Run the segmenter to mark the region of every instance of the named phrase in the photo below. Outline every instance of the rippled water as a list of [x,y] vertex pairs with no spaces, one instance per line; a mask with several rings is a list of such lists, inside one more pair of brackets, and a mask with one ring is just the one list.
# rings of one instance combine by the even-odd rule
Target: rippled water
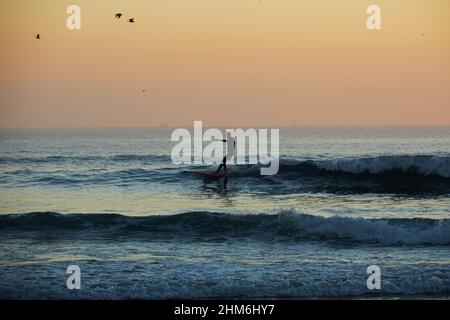
[[[113,298],[228,297],[417,296],[449,296],[450,289],[450,127],[384,128],[312,128],[280,130],[280,170],[276,176],[260,176],[258,165],[231,165],[228,179],[207,180],[191,172],[206,166],[173,166],[170,157],[170,129],[80,129],[4,130],[0,132],[0,242],[0,298]],[[65,268],[70,264],[79,264],[83,274],[83,290],[74,292],[65,287]],[[378,292],[369,291],[365,285],[367,265],[379,264],[383,275],[383,288]]]

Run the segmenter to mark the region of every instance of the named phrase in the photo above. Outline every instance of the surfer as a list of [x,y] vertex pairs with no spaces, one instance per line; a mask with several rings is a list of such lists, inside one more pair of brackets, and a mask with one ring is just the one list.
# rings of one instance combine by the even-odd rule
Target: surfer
[[227,139],[221,140],[217,140],[219,141],[226,142],[227,144],[226,152],[227,152],[221,163],[215,173],[215,174],[219,174],[220,171],[223,166],[225,174],[226,176],[227,172],[227,169],[226,164],[227,160],[229,160],[235,155],[236,151],[236,139],[232,137],[230,132],[227,132]]

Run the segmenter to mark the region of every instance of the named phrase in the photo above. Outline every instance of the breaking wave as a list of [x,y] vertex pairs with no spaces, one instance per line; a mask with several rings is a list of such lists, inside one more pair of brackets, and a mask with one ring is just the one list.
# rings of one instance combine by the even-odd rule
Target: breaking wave
[[[229,179],[235,181],[242,192],[250,191],[287,194],[309,192],[354,193],[388,193],[450,195],[450,155],[387,155],[374,157],[358,158],[326,159],[309,160],[281,158],[278,174],[271,176],[260,176],[261,165],[246,164],[242,165],[229,165]],[[10,159],[12,158],[0,158],[0,164],[20,163],[22,167],[11,167],[0,174],[0,184],[25,186],[36,185],[62,185],[66,186],[101,185],[127,186],[154,183],[198,184],[202,178],[191,172],[199,169],[210,170],[212,166],[195,166],[191,165],[177,166],[172,164],[169,156],[149,155],[117,155],[109,157],[55,157]],[[91,162],[89,167],[85,162]],[[273,185],[279,186],[274,190]]]
[[391,245],[450,245],[450,219],[443,219],[439,220],[419,218],[411,219],[369,219],[333,216],[329,218],[303,214],[291,209],[285,209],[275,214],[233,214],[216,212],[200,211],[169,215],[163,215],[139,217],[114,214],[62,214],[45,212],[39,213],[0,215],[0,229],[2,233],[31,231],[40,232],[54,236],[63,236],[68,233],[75,232],[79,236],[99,236],[103,237],[120,236],[154,239],[164,237],[199,240],[223,240],[235,238],[242,238],[252,240],[275,241],[335,241]]

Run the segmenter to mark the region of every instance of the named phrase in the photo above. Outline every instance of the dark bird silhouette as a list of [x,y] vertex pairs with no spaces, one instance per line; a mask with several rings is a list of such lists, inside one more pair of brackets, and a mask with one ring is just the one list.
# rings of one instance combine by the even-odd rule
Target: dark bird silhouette
[[129,21],[130,23],[134,23],[134,21],[135,23],[134,18],[130,18]]
[[40,34],[37,34],[36,37],[36,39],[40,39]]
[[122,13],[116,13],[115,18],[120,19],[122,17]]

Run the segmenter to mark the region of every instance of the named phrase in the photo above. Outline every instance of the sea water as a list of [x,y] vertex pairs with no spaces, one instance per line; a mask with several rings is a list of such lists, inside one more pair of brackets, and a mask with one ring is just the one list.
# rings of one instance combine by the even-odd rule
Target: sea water
[[[228,165],[228,179],[209,180],[194,174],[193,170],[216,169],[210,166],[174,165],[171,160],[170,129],[2,129],[0,135],[0,298],[40,299],[45,298],[82,299],[115,298],[213,298],[450,297],[450,127],[280,128],[280,169],[275,176],[260,176],[260,165]],[[79,265],[81,272],[81,290],[69,290],[66,285],[68,265]],[[381,269],[381,290],[367,289],[367,268],[375,264]]]

